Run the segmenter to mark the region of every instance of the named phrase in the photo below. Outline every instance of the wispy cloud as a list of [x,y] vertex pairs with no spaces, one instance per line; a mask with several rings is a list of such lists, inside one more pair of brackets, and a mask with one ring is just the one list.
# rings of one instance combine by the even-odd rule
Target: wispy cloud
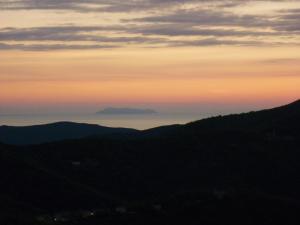
[[120,47],[116,45],[115,46],[111,45],[82,45],[78,44],[74,45],[66,44],[10,44],[0,43],[0,50],[15,50],[34,51],[39,51],[58,50],[72,50],[77,49],[75,50],[95,49],[115,48]]
[[[250,0],[162,0],[126,0],[128,1],[120,0],[84,0],[86,1],[78,0],[0,0],[0,9],[5,10],[25,10],[23,9],[32,10],[70,10],[87,12],[90,11],[120,12],[125,12],[145,10],[160,10],[163,8],[170,8],[184,5],[189,4],[201,5],[202,4],[207,4],[222,8],[231,7],[235,7],[239,5],[243,5],[252,1]],[[285,2],[292,1],[294,0],[268,0],[268,2]],[[266,0],[256,0],[256,2],[263,2]]]
[[[0,0],[0,9],[17,11],[21,9],[32,10],[66,10],[77,11],[81,13],[98,12],[112,13],[121,12],[125,15],[112,25],[99,22],[100,26],[89,26],[88,22],[85,26],[76,24],[71,25],[55,26],[46,25],[42,27],[12,28],[0,27],[0,39],[3,43],[2,49],[30,49],[34,50],[44,49],[72,49],[89,49],[93,46],[97,48],[109,46],[125,47],[129,44],[149,47],[168,46],[196,46],[219,45],[255,45],[300,44],[299,38],[300,34],[300,9],[296,8],[278,11],[267,15],[257,14],[237,13],[233,10],[229,9],[243,5],[246,6],[252,1],[244,0],[163,0],[130,0],[126,1],[116,0],[71,0]],[[282,2],[275,0],[270,0],[267,2]],[[287,0],[283,2],[293,2],[293,0]],[[136,12],[147,11],[141,14]],[[262,0],[254,2],[266,2]],[[49,44],[48,42],[58,42]]]
[[300,63],[300,58],[272,58],[274,59],[270,59],[259,61],[259,63],[266,64],[273,64],[271,65],[278,64],[291,64]]

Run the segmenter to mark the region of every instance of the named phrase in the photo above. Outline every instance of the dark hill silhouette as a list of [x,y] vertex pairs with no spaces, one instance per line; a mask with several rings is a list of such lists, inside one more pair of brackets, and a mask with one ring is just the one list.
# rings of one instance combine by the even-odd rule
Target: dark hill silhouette
[[266,131],[269,129],[288,129],[292,130],[296,129],[299,131],[300,105],[300,99],[290,104],[283,106],[265,110],[240,114],[216,117],[202,120],[190,123],[185,126],[189,129],[195,128],[198,129],[202,129],[215,130],[220,129],[224,130],[228,129],[233,130],[250,130],[258,132],[259,131]]
[[[174,224],[234,224],[273,224],[299,224],[298,213],[300,209],[300,163],[300,132],[299,128],[300,118],[300,101],[285,106],[256,112],[205,119],[187,124],[162,127],[134,133],[128,136],[102,136],[73,140],[67,140],[31,146],[18,146],[0,145],[0,176],[4,185],[0,187],[1,195],[9,199],[12,209],[8,210],[4,207],[2,213],[9,216],[21,211],[20,203],[30,206],[31,211],[25,214],[34,221],[43,214],[47,220],[44,224],[51,224],[53,220],[53,213],[63,213],[68,212],[67,221],[61,221],[57,224],[143,224],[147,225]],[[94,217],[81,216],[79,210],[92,210],[99,213]],[[117,214],[115,208],[121,209]]]
[[195,135],[201,133],[217,132],[232,131],[239,132],[237,131],[250,132],[263,132],[271,134],[271,133],[276,134],[276,132],[280,132],[293,133],[300,131],[300,100],[294,102],[284,106],[253,112],[214,117],[191,122],[187,124],[183,125],[173,125],[149,129],[142,132],[143,136],[147,136],[160,137],[167,135]]
[[[226,130],[236,131],[240,130],[245,131],[254,131],[277,132],[281,132],[282,129],[289,130],[293,132],[300,129],[298,117],[299,117],[300,107],[300,100],[299,100],[288,105],[262,111],[231,115],[214,117],[192,122],[185,125],[173,125],[158,127],[146,130],[140,132],[136,130],[127,128],[113,128],[90,124],[67,122],[59,122],[50,124],[30,126],[21,127],[5,126],[0,126],[0,141],[4,143],[17,145],[38,144],[48,142],[58,141],[68,139],[73,139],[84,138],[94,136],[99,136],[123,137],[128,138],[163,137],[176,134],[190,135],[190,133],[200,132],[205,133]],[[296,121],[291,121],[292,118]]]
[[122,134],[129,133],[133,133],[136,131],[134,129],[122,128],[113,128],[96,125],[68,122],[58,122],[56,123],[21,127],[5,126],[0,126],[0,139],[3,143],[20,145],[33,144],[38,144],[40,143],[57,141],[67,139],[71,139],[82,138],[94,135]]

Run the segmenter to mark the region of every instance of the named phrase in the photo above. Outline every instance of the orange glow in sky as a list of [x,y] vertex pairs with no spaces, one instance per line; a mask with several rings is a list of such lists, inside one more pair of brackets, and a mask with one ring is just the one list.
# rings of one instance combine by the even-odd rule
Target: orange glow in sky
[[9,107],[13,106],[21,111],[23,106],[28,104],[42,106],[60,104],[94,104],[96,108],[102,105],[167,104],[177,104],[179,109],[185,103],[197,105],[202,102],[237,104],[250,104],[270,102],[275,105],[298,99],[300,95],[300,44],[298,23],[293,17],[300,5],[298,1],[246,1],[224,7],[221,1],[213,0],[209,2],[186,1],[182,4],[160,3],[156,1],[150,4],[136,3],[135,8],[130,10],[123,5],[122,1],[115,1],[110,5],[88,1],[83,6],[71,1],[51,6],[51,10],[47,10],[48,5],[30,5],[31,1],[23,2],[22,7],[8,3],[0,5],[0,98],[0,113],[10,113]]

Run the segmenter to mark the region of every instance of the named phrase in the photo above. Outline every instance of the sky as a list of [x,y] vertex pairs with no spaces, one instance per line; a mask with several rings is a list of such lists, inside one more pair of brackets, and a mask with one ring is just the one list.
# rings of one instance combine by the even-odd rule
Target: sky
[[240,0],[77,0],[0,0],[0,114],[74,112],[85,112],[97,110],[107,106],[121,106],[150,107],[162,110],[185,111],[201,110],[205,107],[217,106],[220,113],[229,109],[239,111],[271,107],[300,99],[300,0],[272,0],[268,1]]

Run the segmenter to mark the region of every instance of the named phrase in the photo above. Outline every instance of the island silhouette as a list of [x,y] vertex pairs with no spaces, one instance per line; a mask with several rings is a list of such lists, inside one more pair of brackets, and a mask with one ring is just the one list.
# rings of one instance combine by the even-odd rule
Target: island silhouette
[[158,113],[154,110],[150,109],[130,108],[123,108],[109,107],[97,112],[97,114],[108,115],[138,115],[153,114]]

